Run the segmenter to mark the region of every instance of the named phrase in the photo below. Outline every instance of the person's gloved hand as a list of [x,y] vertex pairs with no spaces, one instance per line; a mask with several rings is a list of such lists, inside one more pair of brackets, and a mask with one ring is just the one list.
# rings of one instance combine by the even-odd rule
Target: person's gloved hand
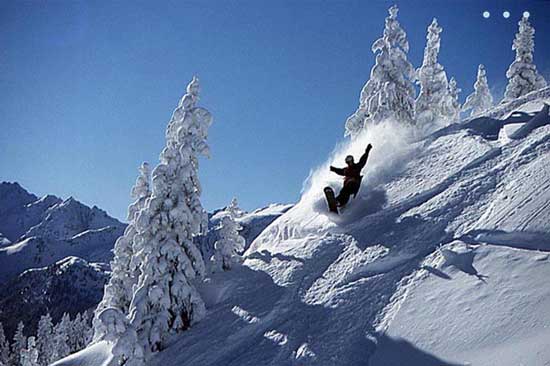
[[366,152],[369,152],[372,148],[372,144],[368,143],[370,144],[367,145]]

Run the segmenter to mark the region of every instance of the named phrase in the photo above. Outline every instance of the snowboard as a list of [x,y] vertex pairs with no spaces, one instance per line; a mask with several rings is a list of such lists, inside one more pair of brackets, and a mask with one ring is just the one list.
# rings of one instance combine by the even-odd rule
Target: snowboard
[[324,190],[329,210],[331,212],[338,214],[337,202],[335,196],[333,189],[330,187],[325,187]]

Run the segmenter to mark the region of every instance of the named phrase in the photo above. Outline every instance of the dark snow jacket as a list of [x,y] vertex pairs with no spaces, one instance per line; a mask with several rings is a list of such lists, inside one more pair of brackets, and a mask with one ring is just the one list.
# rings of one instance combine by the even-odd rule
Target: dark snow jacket
[[362,180],[361,171],[366,164],[370,150],[368,150],[361,156],[360,161],[344,168],[337,168],[330,165],[330,170],[335,173],[339,175],[344,176],[344,186],[350,183],[357,185],[357,191]]

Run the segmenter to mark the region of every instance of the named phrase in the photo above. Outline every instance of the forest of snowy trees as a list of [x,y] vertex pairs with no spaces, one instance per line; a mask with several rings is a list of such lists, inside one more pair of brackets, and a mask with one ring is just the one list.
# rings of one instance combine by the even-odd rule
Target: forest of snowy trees
[[53,324],[50,314],[43,315],[40,319],[38,325],[35,335],[25,336],[25,325],[20,321],[11,343],[7,338],[1,322],[0,325],[0,366],[46,366],[70,354],[78,351],[86,347],[92,341],[92,332],[91,321],[89,312],[85,312],[81,314],[79,312],[72,320],[67,312],[56,325]]
[[[382,38],[377,39],[372,46],[372,52],[376,54],[375,63],[371,71],[369,79],[360,93],[359,107],[345,122],[345,136],[356,137],[363,129],[389,118],[403,124],[414,124],[421,135],[427,134],[437,129],[458,121],[462,112],[470,111],[470,116],[476,116],[492,107],[493,101],[484,66],[479,65],[473,93],[467,97],[462,107],[459,102],[460,89],[453,77],[448,81],[444,66],[438,62],[438,56],[441,45],[441,34],[443,29],[434,18],[427,30],[426,44],[422,64],[416,71],[406,57],[409,49],[406,33],[397,20],[398,7],[394,5],[389,10],[389,15],[386,19]],[[545,79],[538,73],[533,60],[535,31],[529,22],[528,16],[524,15],[518,24],[519,28],[512,45],[516,55],[506,74],[508,81],[503,103],[547,86]],[[417,97],[413,82],[419,86],[419,93]]]
[[[24,337],[22,323],[10,346],[0,327],[0,366],[43,365],[77,350],[92,342],[108,341],[113,344],[112,352],[118,364],[129,366],[144,365],[150,355],[165,348],[169,336],[186,330],[206,316],[206,306],[195,285],[210,273],[227,271],[240,264],[245,241],[239,232],[241,228],[236,219],[242,214],[235,199],[219,214],[218,237],[212,258],[203,258],[193,238],[204,232],[207,226],[207,215],[200,202],[201,188],[198,176],[200,156],[208,156],[207,134],[213,116],[199,105],[199,80],[193,77],[167,126],[165,146],[161,152],[159,164],[151,171],[147,163],[143,164],[131,193],[134,202],[128,208],[128,228],[115,244],[111,276],[93,316],[93,328],[89,327],[87,314],[71,320],[66,316],[54,327],[47,315],[41,319],[36,337]],[[406,33],[397,20],[398,6],[392,6],[386,19],[383,35],[372,44],[372,51],[376,55],[369,79],[361,91],[358,109],[346,120],[345,135],[354,138],[371,125],[390,119],[416,127],[422,135],[459,121],[462,112],[469,111],[475,116],[491,108],[493,101],[484,66],[479,65],[473,92],[461,106],[459,100],[460,89],[454,78],[448,79],[444,66],[438,60],[443,29],[435,17],[428,27],[422,65],[416,69],[408,60],[409,45]],[[507,73],[508,81],[505,99],[516,98],[547,85],[533,63],[534,30],[524,16],[519,23],[519,30],[513,43],[516,56]]]

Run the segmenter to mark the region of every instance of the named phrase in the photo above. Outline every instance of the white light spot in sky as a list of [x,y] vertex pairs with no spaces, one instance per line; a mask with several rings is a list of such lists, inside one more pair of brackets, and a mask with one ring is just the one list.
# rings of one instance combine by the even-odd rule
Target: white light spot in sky
[[484,11],[482,15],[483,15],[484,18],[489,18],[490,16],[490,12],[488,11]]
[[523,17],[529,18],[530,17],[530,13],[528,11],[524,11],[523,13]]
[[504,11],[503,13],[503,17],[507,19],[508,18],[510,17],[510,12],[508,11]]

